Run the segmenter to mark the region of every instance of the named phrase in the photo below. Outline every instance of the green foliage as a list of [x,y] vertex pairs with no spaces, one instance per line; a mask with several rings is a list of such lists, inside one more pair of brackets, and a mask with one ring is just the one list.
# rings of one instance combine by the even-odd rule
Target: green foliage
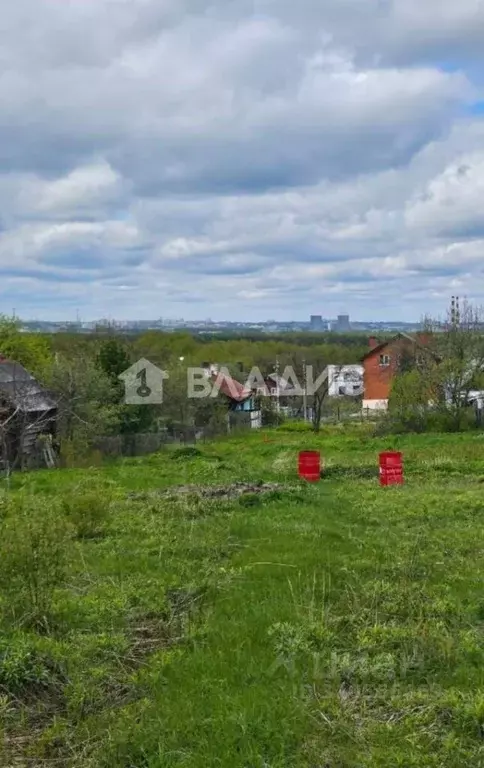
[[[72,522],[59,506],[78,514],[92,493],[98,510],[115,499],[117,513],[99,524],[103,538],[68,539],[63,546],[68,558],[48,587],[50,622],[37,623],[38,631],[14,629],[27,610],[10,610],[28,579],[26,555],[6,575],[3,564],[28,536],[24,515],[15,537],[9,532],[1,549],[0,714],[8,729],[1,749],[2,765],[43,764],[203,768],[209,766],[299,768],[323,765],[430,768],[479,765],[482,751],[484,664],[482,640],[482,469],[484,442],[479,434],[392,435],[376,440],[363,425],[325,426],[320,434],[284,427],[220,440],[189,460],[170,461],[171,447],[146,459],[129,459],[96,469],[18,474],[11,478],[11,492],[0,498],[0,526],[17,518],[23,504],[37,527],[46,516],[69,528]],[[261,480],[286,484],[261,499],[262,506],[225,499],[185,498],[176,488],[193,483],[223,485]],[[383,489],[378,486],[378,452],[385,449],[403,450],[406,484],[399,488]],[[327,471],[314,486],[297,480],[297,454],[306,448],[321,451]]]
[[262,423],[263,426],[281,426],[285,421],[283,413],[277,411],[276,404],[272,398],[261,398],[260,404]]
[[415,369],[401,373],[395,377],[389,399],[389,409],[390,417],[400,425],[403,430],[420,432],[425,430],[427,422],[428,413],[432,396],[432,391],[428,381],[424,378],[419,370]]
[[8,511],[0,523],[0,589],[2,613],[6,616],[11,616],[15,622],[32,625],[47,626],[56,589],[64,583],[69,561],[72,557],[72,529],[65,521],[56,504],[44,502],[38,497],[20,496],[10,500]]
[[121,391],[122,385],[117,377],[130,367],[131,363],[127,349],[123,343],[117,338],[112,338],[102,343],[99,350],[98,357],[98,361],[99,365],[106,375],[112,379],[114,385],[118,385]]
[[244,508],[258,507],[262,504],[262,500],[259,494],[253,493],[245,493],[240,497],[239,501],[239,505]]
[[111,516],[112,496],[105,490],[98,488],[94,488],[90,490],[79,490],[63,500],[63,507],[68,519],[72,524],[77,532],[77,536],[82,539],[97,538],[103,535],[106,526]]
[[46,654],[40,651],[28,636],[18,633],[14,635],[0,638],[0,688],[8,694],[17,697],[39,695],[53,687],[62,684],[64,676],[57,663]]
[[227,404],[223,398],[206,398],[193,401],[193,422],[196,427],[205,428],[209,431],[212,430],[216,433],[223,434],[227,429]]
[[129,368],[132,362],[129,355],[128,347],[119,338],[115,337],[107,340],[101,344],[97,358],[97,363],[100,369],[111,382],[112,391],[111,396],[113,403],[117,405],[117,428],[121,434],[132,434],[150,431],[155,422],[159,409],[154,406],[138,405],[124,405],[124,384],[118,377]]
[[0,354],[21,364],[32,374],[42,379],[45,371],[49,366],[52,356],[50,345],[46,337],[39,334],[20,333],[20,325],[16,320],[0,315]]
[[174,460],[181,460],[197,458],[202,456],[202,452],[194,446],[185,446],[176,449],[172,452],[171,457]]
[[72,456],[72,460],[81,459],[91,452],[91,442],[94,438],[116,432],[119,426],[119,407],[116,403],[112,380],[97,364],[95,358],[88,355],[84,357],[57,356],[46,377],[46,383],[58,402],[58,429],[63,455]]
[[310,425],[306,422],[302,421],[287,421],[280,426],[278,431],[288,433],[307,433],[311,429]]
[[466,406],[465,402],[456,404],[438,402],[436,395],[438,388],[437,382],[446,378],[448,371],[448,366],[434,370],[432,377],[416,369],[399,375],[395,379],[389,399],[389,413],[376,428],[378,432],[453,432],[466,431],[477,427],[474,408]]

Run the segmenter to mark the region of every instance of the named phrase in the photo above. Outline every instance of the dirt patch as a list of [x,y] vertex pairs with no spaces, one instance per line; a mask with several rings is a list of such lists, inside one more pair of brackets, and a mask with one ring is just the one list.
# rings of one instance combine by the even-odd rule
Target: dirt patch
[[167,608],[164,613],[148,613],[134,619],[129,625],[130,651],[125,660],[133,667],[139,667],[148,656],[160,649],[172,647],[181,643],[186,639],[190,624],[201,609],[201,605],[206,593],[204,588],[185,589],[181,588],[171,588],[166,592]]
[[130,667],[135,669],[142,665],[148,656],[163,648],[168,648],[178,644],[183,638],[177,634],[178,627],[176,627],[170,622],[160,617],[148,616],[132,625],[129,632],[130,638],[130,649],[124,660]]
[[136,492],[129,494],[129,498],[140,500],[145,500],[155,497],[171,498],[183,496],[194,496],[203,499],[232,500],[237,499],[247,494],[256,495],[268,493],[276,491],[288,490],[288,488],[279,483],[267,482],[245,483],[239,482],[223,486],[199,486],[194,484],[181,486],[149,492],[144,492],[140,493]]

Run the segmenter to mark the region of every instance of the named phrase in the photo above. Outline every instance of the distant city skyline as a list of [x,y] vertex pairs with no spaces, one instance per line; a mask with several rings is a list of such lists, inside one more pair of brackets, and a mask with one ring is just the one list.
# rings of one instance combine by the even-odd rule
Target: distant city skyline
[[355,321],[349,324],[345,321],[348,316],[344,316],[343,325],[341,325],[341,318],[331,319],[323,319],[321,324],[314,324],[314,316],[307,321],[277,321],[273,320],[244,322],[230,321],[209,321],[205,320],[193,321],[181,319],[165,320],[159,319],[145,320],[117,321],[113,319],[102,319],[91,321],[83,321],[79,319],[74,321],[34,321],[22,320],[22,326],[24,330],[51,332],[71,331],[90,332],[103,327],[121,331],[132,332],[156,329],[168,331],[185,330],[202,333],[245,332],[251,332],[258,331],[267,333],[288,332],[324,332],[341,333],[371,331],[391,331],[416,329],[420,327],[420,323],[405,323],[391,320],[367,322]]
[[[231,312],[224,316],[202,316],[162,315],[158,316],[142,313],[125,316],[121,313],[117,315],[101,313],[97,315],[89,313],[85,314],[78,308],[64,314],[57,311],[37,313],[25,311],[21,311],[17,308],[0,308],[0,314],[23,322],[64,323],[74,324],[113,323],[125,324],[136,323],[157,323],[165,325],[188,324],[194,324],[217,325],[222,323],[227,324],[289,324],[293,323],[310,325],[319,321],[324,326],[323,330],[327,330],[328,324],[337,325],[342,330],[348,329],[353,323],[359,324],[364,323],[382,323],[419,324],[428,313],[422,311],[413,317],[405,313],[405,317],[396,312],[379,317],[368,315],[354,317],[347,312],[338,312],[334,314],[311,313],[306,315],[282,316],[272,313],[264,317],[260,315],[249,318],[242,313],[234,317]],[[450,296],[447,301],[440,311],[432,316],[444,316],[450,305]]]
[[240,2],[133,0],[78,0],[74,2],[4,2],[0,27],[2,112],[0,154],[0,307],[15,307],[19,317],[58,321],[112,317],[121,320],[184,316],[189,323],[210,316],[215,320],[306,320],[311,314],[334,318],[347,313],[361,321],[417,322],[423,314],[443,314],[452,292],[484,304],[482,188],[484,175],[483,1],[323,0]]

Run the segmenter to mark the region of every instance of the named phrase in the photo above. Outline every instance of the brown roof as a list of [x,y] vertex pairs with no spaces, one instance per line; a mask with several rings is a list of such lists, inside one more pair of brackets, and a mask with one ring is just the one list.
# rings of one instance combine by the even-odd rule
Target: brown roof
[[252,392],[239,382],[229,375],[221,373],[211,375],[211,380],[213,384],[217,384],[219,391],[231,399],[238,402],[242,402],[251,396]]
[[380,353],[384,349],[390,345],[396,340],[401,338],[411,342],[413,344],[422,349],[433,352],[433,351],[429,349],[425,342],[423,337],[414,337],[404,332],[399,332],[392,337],[369,349],[366,354],[362,358],[362,362],[376,353]]

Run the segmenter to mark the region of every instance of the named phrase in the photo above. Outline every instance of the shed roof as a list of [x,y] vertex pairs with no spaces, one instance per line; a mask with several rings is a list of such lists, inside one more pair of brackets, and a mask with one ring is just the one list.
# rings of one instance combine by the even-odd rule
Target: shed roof
[[25,368],[18,363],[4,358],[0,358],[0,397],[4,397],[7,400],[16,408],[25,412],[43,412],[53,410],[57,408],[57,404],[54,400]]

